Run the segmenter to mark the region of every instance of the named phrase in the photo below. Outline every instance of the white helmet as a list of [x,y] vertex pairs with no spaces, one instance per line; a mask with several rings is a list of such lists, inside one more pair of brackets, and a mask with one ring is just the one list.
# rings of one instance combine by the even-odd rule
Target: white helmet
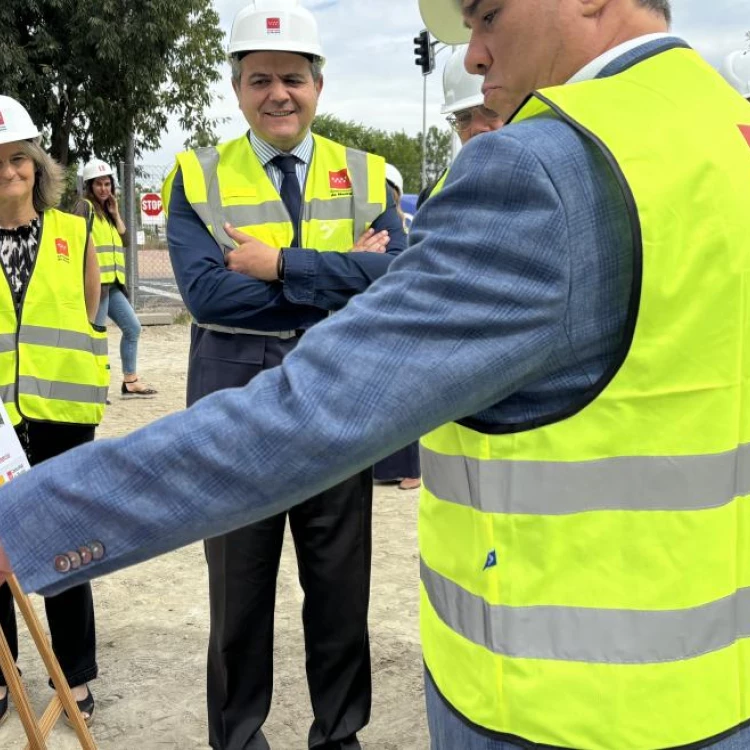
[[443,75],[444,103],[441,110],[443,114],[452,113],[478,106],[483,104],[484,98],[481,89],[483,82],[483,76],[468,73],[465,68],[465,59],[469,45],[462,45],[453,52],[444,67]]
[[454,45],[467,44],[470,39],[471,31],[465,27],[461,10],[461,0],[419,0],[419,10],[425,25],[432,35],[444,43]]
[[252,51],[281,51],[298,53],[323,58],[323,53],[316,20],[311,12],[301,6],[297,0],[251,0],[250,4],[238,12],[233,22],[228,49],[229,56]]
[[745,98],[750,98],[750,50],[731,52],[724,60],[722,65],[721,72],[725,79]]
[[32,139],[41,135],[36,127],[26,109],[17,101],[11,97],[0,95],[0,144]]
[[400,172],[396,167],[389,163],[387,163],[385,169],[385,174],[387,182],[391,183],[398,191],[399,195],[403,195],[403,178]]
[[93,158],[84,166],[82,175],[84,183],[99,177],[113,176],[113,171],[109,165],[105,162],[96,158]]

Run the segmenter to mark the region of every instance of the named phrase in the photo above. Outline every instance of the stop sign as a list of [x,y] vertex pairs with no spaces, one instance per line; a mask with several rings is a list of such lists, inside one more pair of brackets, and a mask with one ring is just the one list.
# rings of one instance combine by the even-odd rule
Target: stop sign
[[142,212],[147,216],[155,218],[161,214],[163,209],[161,196],[156,193],[147,193],[142,196],[141,201]]

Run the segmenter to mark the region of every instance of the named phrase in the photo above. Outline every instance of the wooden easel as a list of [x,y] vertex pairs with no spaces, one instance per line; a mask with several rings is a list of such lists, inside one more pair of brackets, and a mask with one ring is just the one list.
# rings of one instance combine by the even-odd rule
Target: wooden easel
[[10,575],[7,581],[50,677],[55,687],[56,694],[51,700],[39,722],[33,712],[24,686],[19,676],[7,641],[0,629],[0,667],[6,679],[10,695],[17,710],[28,740],[25,750],[47,750],[46,739],[65,710],[73,726],[80,745],[83,750],[96,750],[96,745],[71,693],[70,689],[43,629],[27,595],[23,592],[15,576]]

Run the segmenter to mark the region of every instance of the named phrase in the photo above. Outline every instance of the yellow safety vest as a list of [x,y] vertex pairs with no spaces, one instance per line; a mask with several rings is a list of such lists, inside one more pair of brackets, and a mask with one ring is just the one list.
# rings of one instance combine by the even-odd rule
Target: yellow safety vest
[[441,694],[456,711],[477,727],[548,746],[589,750],[652,750],[700,743],[750,720],[750,210],[750,108],[694,51],[680,48],[658,54],[615,76],[537,92],[515,119],[556,115],[597,146],[617,174],[631,211],[636,267],[628,330],[616,371],[606,373],[585,404],[543,426],[481,432],[455,422],[423,437],[424,489],[420,503],[421,629],[426,664]]
[[14,426],[22,420],[77,424],[99,424],[103,415],[109,380],[106,331],[97,332],[89,322],[85,303],[84,278],[87,226],[84,218],[51,209],[43,213],[37,257],[17,315],[11,288],[4,273],[0,282],[0,395]]
[[[221,145],[181,153],[163,188],[164,206],[168,210],[173,179],[178,169],[182,170],[186,199],[226,252],[236,246],[222,228],[225,222],[273,247],[285,248],[290,246],[294,233],[290,217],[278,193],[251,147],[246,135]],[[300,245],[304,247],[325,251],[349,251],[360,236],[386,208],[385,160],[377,156],[346,147],[314,134],[313,156],[307,175],[300,221]]]
[[126,286],[126,270],[124,250],[122,238],[117,229],[110,221],[96,212],[91,201],[85,200],[89,208],[91,220],[91,238],[96,250],[100,270],[101,284],[111,284],[117,282],[124,287]]

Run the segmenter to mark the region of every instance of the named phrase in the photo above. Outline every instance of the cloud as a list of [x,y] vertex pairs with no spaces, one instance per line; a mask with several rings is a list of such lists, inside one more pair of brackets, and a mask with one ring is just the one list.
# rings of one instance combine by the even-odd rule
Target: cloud
[[[412,134],[422,130],[422,110],[423,78],[414,61],[412,38],[423,28],[416,0],[303,0],[303,4],[316,13],[327,60],[324,72],[325,84],[318,111],[386,130],[403,130]],[[744,46],[745,33],[750,30],[750,0],[673,0],[673,31],[688,41],[715,67],[728,52]],[[230,85],[227,65],[222,82],[215,90],[224,98],[213,105],[213,114],[230,116],[231,120],[219,130],[222,138],[235,137],[246,128]],[[427,77],[427,125],[444,126],[445,122],[439,112],[442,101],[442,67],[449,54],[441,51],[437,57],[437,70]],[[159,151],[144,155],[143,161],[154,164],[172,162],[186,137],[175,123],[171,123]],[[229,34],[233,17],[246,3],[241,0],[214,0],[224,30]]]

